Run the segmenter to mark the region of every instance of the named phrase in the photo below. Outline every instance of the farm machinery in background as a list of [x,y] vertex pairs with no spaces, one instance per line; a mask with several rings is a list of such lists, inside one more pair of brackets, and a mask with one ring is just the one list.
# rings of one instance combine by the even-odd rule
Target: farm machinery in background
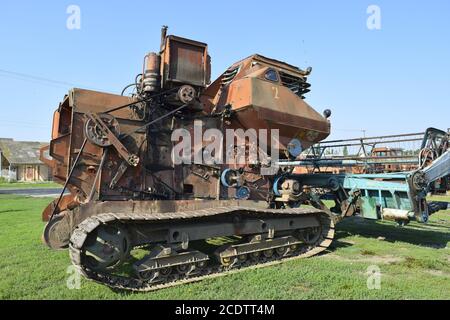
[[[348,160],[324,157],[317,155],[303,157],[303,150],[318,151],[317,145],[330,134],[329,109],[321,115],[305,102],[305,94],[310,91],[307,78],[312,69],[303,70],[289,64],[255,54],[235,63],[210,84],[210,58],[205,43],[166,34],[167,28],[162,28],[160,51],[145,55],[143,70],[127,88],[135,89],[131,97],[73,88],[55,111],[50,145],[41,150],[41,160],[51,166],[54,180],[64,185],[61,196],[48,205],[42,216],[46,224],[43,235],[44,242],[52,249],[68,249],[72,262],[87,278],[117,289],[147,291],[227,273],[236,269],[269,265],[285,260],[312,256],[325,250],[333,241],[335,224],[344,217],[358,215],[372,219],[391,219],[403,224],[411,220],[426,222],[430,214],[445,206],[441,203],[427,203],[425,197],[431,182],[449,173],[448,135],[435,129],[426,130],[421,164],[418,169],[401,176],[401,182],[379,181],[381,176],[368,174],[360,175],[323,172],[320,168],[345,166]],[[206,141],[195,139],[196,129],[204,136],[213,131],[217,133],[248,131],[250,128],[277,137],[276,141],[257,139],[257,146],[251,143],[251,135],[240,140],[246,152],[254,147],[271,150],[257,162],[244,161],[220,162],[176,161],[174,132],[181,132],[188,137],[188,156],[182,151],[182,158],[186,160],[212,153]],[[232,147],[226,155],[235,160],[238,156],[238,149]],[[299,173],[296,168],[309,166],[316,168],[313,172]],[[323,199],[333,199],[336,204],[331,210],[323,203]],[[399,177],[383,174],[383,180]],[[227,239],[217,246],[214,239]]]
[[[433,202],[427,203],[426,197],[429,192],[440,188],[446,191],[448,187],[447,183],[450,172],[450,164],[449,133],[435,128],[428,128],[424,133],[406,134],[344,140],[324,141],[312,147],[302,154],[297,161],[293,161],[290,165],[298,165],[294,171],[295,176],[309,186],[323,188],[331,188],[332,192],[322,196],[322,198],[334,199],[338,206],[340,201],[335,192],[341,193],[345,204],[344,208],[333,208],[334,210],[350,216],[356,213],[365,218],[394,220],[400,225],[404,225],[413,220],[421,222],[427,222],[430,214],[445,208],[449,205],[445,202]],[[385,147],[390,144],[400,144],[406,142],[420,142],[417,152],[404,152],[399,148]],[[335,154],[336,150],[348,147],[354,147],[356,152],[352,155],[344,155],[342,151]],[[348,201],[353,202],[354,206],[348,206]],[[326,150],[335,150],[330,153]]]

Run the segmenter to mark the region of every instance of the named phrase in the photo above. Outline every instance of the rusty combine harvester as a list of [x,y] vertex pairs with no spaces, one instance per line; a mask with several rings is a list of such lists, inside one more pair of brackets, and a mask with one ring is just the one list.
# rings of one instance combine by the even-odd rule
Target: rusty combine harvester
[[[290,151],[294,148],[305,149],[326,138],[330,134],[329,111],[319,114],[304,101],[304,94],[309,91],[307,77],[311,70],[302,70],[294,66],[258,55],[253,55],[234,64],[210,84],[210,60],[206,44],[166,34],[167,28],[162,29],[160,53],[150,53],[145,56],[143,70],[131,86],[136,88],[132,97],[73,88],[59,106],[54,115],[51,145],[41,150],[41,158],[52,168],[54,180],[64,185],[64,192],[43,211],[43,220],[47,222],[43,235],[44,242],[52,249],[68,248],[72,262],[87,278],[117,289],[147,291],[227,273],[242,268],[268,265],[285,260],[312,256],[326,249],[333,240],[335,223],[346,216],[367,212],[380,218],[392,216],[396,219],[421,219],[431,212],[421,194],[425,178],[421,174],[414,199],[407,204],[410,194],[404,195],[406,183],[392,193],[403,207],[374,204],[371,191],[367,193],[368,201],[361,206],[364,195],[346,186],[345,177],[329,175],[298,175],[292,172],[298,164]],[[278,137],[276,148],[282,159],[270,159],[274,149],[273,140],[264,146],[272,150],[264,161],[240,164],[190,162],[176,163],[174,156],[173,134],[177,129],[193,138],[198,127],[203,135],[211,128],[223,133],[228,129],[265,129],[269,136],[277,129]],[[204,142],[189,138],[191,157],[209,152]],[[321,200],[321,195],[332,194],[337,206],[330,211]],[[272,174],[262,174],[261,169],[277,164],[277,168]],[[229,240],[216,247],[210,239],[225,238]],[[43,157],[47,148],[52,158]]]

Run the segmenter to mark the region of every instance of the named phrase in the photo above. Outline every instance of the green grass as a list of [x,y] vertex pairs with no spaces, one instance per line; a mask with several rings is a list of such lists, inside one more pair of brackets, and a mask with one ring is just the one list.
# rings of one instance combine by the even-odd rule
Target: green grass
[[20,189],[41,188],[62,188],[62,186],[61,185],[54,182],[9,182],[11,183],[5,182],[0,182],[0,189]]
[[443,201],[450,202],[450,195],[447,196],[441,195],[437,196],[428,197],[427,200],[430,201]]
[[[43,224],[40,220],[40,213],[51,199],[0,195],[0,299],[450,299],[450,211],[442,212],[432,216],[428,225],[413,223],[404,228],[398,228],[393,222],[378,222],[349,218],[338,225],[336,239],[328,252],[308,259],[286,262],[280,265],[254,270],[249,270],[223,277],[147,293],[115,292],[104,286],[82,279],[81,290],[70,290],[66,287],[67,269],[70,263],[67,251],[50,251],[40,241]],[[366,272],[369,265],[377,265],[382,270],[381,290],[368,290],[366,285],[367,277]]]

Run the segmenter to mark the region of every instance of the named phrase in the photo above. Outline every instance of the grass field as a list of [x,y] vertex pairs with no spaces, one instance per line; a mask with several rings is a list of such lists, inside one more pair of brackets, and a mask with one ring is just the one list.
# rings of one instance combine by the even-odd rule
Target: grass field
[[[404,228],[397,228],[394,223],[369,221],[350,218],[338,225],[336,239],[328,253],[306,259],[286,262],[277,266],[245,271],[232,275],[148,293],[114,292],[108,288],[83,279],[80,289],[68,290],[66,283],[68,275],[66,271],[70,263],[67,251],[50,251],[40,241],[43,224],[40,220],[40,213],[51,199],[0,195],[0,299],[450,299],[450,211],[433,215],[428,225],[411,224]],[[381,270],[381,290],[367,290],[367,267],[376,264]]]
[[63,187],[59,184],[52,182],[36,182],[32,183],[28,182],[0,182],[0,189],[20,189],[41,188],[61,188]]

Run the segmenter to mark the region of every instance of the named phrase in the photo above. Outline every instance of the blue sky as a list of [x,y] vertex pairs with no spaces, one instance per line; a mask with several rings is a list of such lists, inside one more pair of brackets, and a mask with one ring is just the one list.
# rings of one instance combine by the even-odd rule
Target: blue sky
[[[371,135],[419,132],[430,126],[447,129],[450,124],[450,0],[412,1],[293,1],[171,1],[167,7],[164,1],[3,1],[0,5],[0,136],[24,140],[49,140],[52,114],[59,102],[72,85],[117,93],[140,72],[144,53],[158,49],[160,28],[163,24],[169,25],[169,33],[209,43],[214,78],[234,62],[253,53],[258,53],[303,67],[312,66],[313,70],[310,80],[313,89],[307,96],[307,102],[320,111],[329,107],[332,111],[332,138],[359,137],[365,129],[367,136]],[[81,30],[66,29],[67,8],[72,3],[81,8]],[[369,30],[366,25],[367,7],[372,4],[379,6],[381,13],[381,30]],[[7,72],[13,72],[59,81],[54,83],[21,76]]]

